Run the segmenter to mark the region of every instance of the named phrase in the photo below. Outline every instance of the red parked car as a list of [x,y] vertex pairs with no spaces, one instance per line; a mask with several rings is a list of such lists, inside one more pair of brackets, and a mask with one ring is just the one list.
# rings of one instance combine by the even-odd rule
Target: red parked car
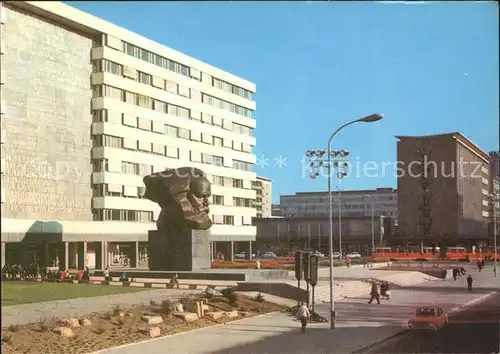
[[409,329],[414,330],[430,330],[437,331],[439,330],[448,324],[448,316],[441,307],[430,306],[428,307],[420,307],[416,308],[414,316],[408,321],[408,325]]

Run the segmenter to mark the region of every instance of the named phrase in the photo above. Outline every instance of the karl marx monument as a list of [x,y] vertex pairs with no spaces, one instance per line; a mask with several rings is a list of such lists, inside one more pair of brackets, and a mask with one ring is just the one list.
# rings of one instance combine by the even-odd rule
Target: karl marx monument
[[211,195],[211,185],[203,171],[190,167],[182,167],[175,169],[170,169],[145,176],[143,180],[146,187],[144,196],[148,199],[159,204],[161,211],[157,221],[157,230],[150,230],[148,234],[148,245],[149,269],[161,271],[189,271],[210,267],[210,228],[212,224],[209,214],[209,204],[208,199]]

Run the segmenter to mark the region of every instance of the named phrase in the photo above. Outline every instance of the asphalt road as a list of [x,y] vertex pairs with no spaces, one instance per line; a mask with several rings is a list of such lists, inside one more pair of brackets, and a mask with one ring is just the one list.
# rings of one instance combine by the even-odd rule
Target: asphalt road
[[489,297],[485,300],[469,307],[459,312],[451,314],[449,318],[449,326],[436,333],[407,332],[402,335],[384,342],[368,350],[364,353],[485,353],[496,353],[500,352],[500,292]]

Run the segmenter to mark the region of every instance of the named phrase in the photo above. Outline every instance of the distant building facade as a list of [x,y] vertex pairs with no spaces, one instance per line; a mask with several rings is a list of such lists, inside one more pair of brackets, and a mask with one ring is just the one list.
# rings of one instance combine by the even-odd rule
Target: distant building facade
[[[253,222],[257,229],[256,244],[255,250],[261,252],[273,251],[280,255],[299,249],[314,249],[326,254],[329,250],[329,224],[327,215],[321,217],[285,217],[255,218]],[[356,251],[366,255],[370,253],[372,242],[372,218],[368,216],[346,217],[341,219],[341,224],[336,214],[333,221],[334,243],[334,251],[338,252],[340,248],[339,235],[340,227],[342,231],[342,252]],[[393,219],[389,217],[379,216],[373,219],[373,240],[376,247],[385,244],[385,239],[391,234]]]
[[[335,211],[338,215],[339,203],[340,200],[342,216],[347,217],[367,217],[372,215],[372,200],[374,216],[386,216],[397,220],[397,190],[390,188],[378,188],[374,190],[359,190],[333,191],[332,194]],[[280,197],[280,205],[273,205],[273,215],[277,216],[312,217],[321,217],[328,216],[329,210],[329,199],[328,192],[299,192],[292,195],[284,195]]]
[[257,176],[257,180],[252,182],[252,187],[256,192],[256,198],[254,204],[256,211],[256,218],[266,218],[272,216],[272,181],[267,178]]
[[399,164],[398,179],[398,212],[399,236],[407,240],[424,244],[443,241],[449,245],[471,246],[488,240],[489,197],[492,181],[490,177],[490,158],[487,154],[463,135],[457,132],[445,134],[422,136],[397,136],[397,156]]

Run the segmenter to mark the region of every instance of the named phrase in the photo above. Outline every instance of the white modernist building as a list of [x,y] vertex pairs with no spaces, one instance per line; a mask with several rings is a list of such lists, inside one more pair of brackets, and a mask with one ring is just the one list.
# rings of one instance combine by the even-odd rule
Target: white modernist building
[[133,265],[144,262],[148,230],[154,229],[160,207],[143,197],[143,177],[153,172],[184,166],[198,167],[207,173],[212,182],[213,201],[211,211],[214,224],[211,230],[214,252],[234,247],[233,242],[244,242],[250,245],[257,235],[251,219],[257,215],[254,203],[257,192],[251,188],[257,176],[251,169],[256,160],[251,148],[257,143],[253,133],[257,121],[251,116],[256,107],[253,97],[256,89],[252,83],[60,2],[4,2],[1,8],[1,58],[2,186],[2,251],[13,255],[27,252],[31,260],[57,260],[62,268],[112,265],[126,259]]
[[255,201],[256,215],[257,218],[266,218],[271,217],[272,213],[272,181],[268,178],[257,176],[257,179],[252,184],[253,189],[256,191],[256,197]]

